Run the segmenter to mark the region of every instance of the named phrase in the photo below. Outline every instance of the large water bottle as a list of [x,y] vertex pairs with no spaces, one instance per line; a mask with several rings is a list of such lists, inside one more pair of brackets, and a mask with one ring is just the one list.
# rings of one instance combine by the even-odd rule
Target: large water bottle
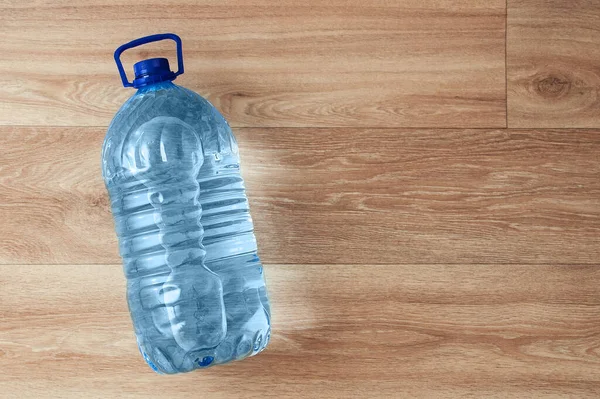
[[[240,175],[238,148],[230,127],[220,113],[201,96],[171,82],[184,71],[181,39],[175,34],[159,34],[138,39],[117,48],[115,58],[124,86],[137,88],[137,92],[121,107],[109,127],[102,151],[103,175],[109,194],[127,282],[127,298],[140,351],[151,368],[160,373],[185,372],[250,356],[263,350],[270,339],[270,309],[243,181]],[[129,83],[120,60],[121,53],[127,49],[163,39],[172,39],[177,43],[178,72],[171,72],[167,58],[156,58],[140,61],[134,65],[135,79]]]

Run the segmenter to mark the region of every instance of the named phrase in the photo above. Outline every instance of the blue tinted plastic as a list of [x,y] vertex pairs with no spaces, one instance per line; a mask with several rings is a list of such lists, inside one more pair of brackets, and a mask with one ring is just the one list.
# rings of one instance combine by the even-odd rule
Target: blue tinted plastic
[[241,176],[238,147],[232,132],[224,118],[211,104],[196,93],[167,81],[143,86],[122,106],[109,127],[102,152],[103,176],[108,190],[127,281],[127,298],[139,347],[143,357],[154,371],[170,374],[189,371],[244,358],[262,351],[270,339],[270,309],[261,262],[259,258],[243,180]]

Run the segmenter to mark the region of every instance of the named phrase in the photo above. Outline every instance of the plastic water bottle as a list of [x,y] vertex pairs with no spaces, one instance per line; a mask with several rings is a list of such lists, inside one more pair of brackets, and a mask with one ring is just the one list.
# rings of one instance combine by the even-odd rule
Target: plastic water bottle
[[[263,350],[270,339],[270,309],[243,181],[240,175],[238,146],[230,128],[220,113],[202,96],[171,82],[184,71],[181,39],[175,34],[159,34],[138,39],[117,48],[115,58],[124,86],[137,88],[137,92],[121,107],[109,127],[102,151],[103,176],[108,190],[127,281],[127,298],[140,352],[151,368],[160,373],[178,373],[245,358]],[[178,72],[171,72],[167,58],[156,58],[140,61],[134,65],[135,79],[129,83],[120,60],[121,53],[127,49],[163,39],[172,39],[177,43]]]

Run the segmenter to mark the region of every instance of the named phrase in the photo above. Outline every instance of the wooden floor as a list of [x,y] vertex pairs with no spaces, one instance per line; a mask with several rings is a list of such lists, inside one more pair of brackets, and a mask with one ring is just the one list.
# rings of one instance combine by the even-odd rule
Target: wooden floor
[[[600,0],[278,0],[150,0],[143,3],[131,0],[0,1],[0,314],[0,398],[434,398],[479,397],[491,398],[600,397]],[[109,120],[133,91],[121,87],[111,54],[118,45],[145,34],[173,31],[183,37],[186,71],[176,82],[203,94],[225,114],[238,138],[246,182],[273,307],[273,337],[266,352],[245,361],[178,376],[157,376],[146,366],[137,350],[127,307],[115,233],[100,170],[100,148]],[[151,56],[175,53],[167,42],[129,53],[126,64]]]

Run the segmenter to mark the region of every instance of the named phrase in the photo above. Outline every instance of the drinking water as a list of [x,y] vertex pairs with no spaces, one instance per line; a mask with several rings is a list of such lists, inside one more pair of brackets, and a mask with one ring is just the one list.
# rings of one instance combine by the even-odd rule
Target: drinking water
[[[152,369],[160,373],[178,373],[241,359],[255,354],[265,349],[270,337],[270,307],[243,180],[241,176],[238,146],[230,128],[220,113],[201,96],[172,82],[183,70],[181,38],[170,33],[137,39],[116,49],[115,56],[124,85],[139,89],[119,110],[109,127],[102,151],[103,176],[108,190],[127,281],[127,299],[139,348],[143,357]],[[171,72],[167,58],[157,58],[141,61],[134,65],[135,81],[128,82],[120,60],[120,53],[132,47],[162,39],[172,39],[177,43],[178,72]]]

